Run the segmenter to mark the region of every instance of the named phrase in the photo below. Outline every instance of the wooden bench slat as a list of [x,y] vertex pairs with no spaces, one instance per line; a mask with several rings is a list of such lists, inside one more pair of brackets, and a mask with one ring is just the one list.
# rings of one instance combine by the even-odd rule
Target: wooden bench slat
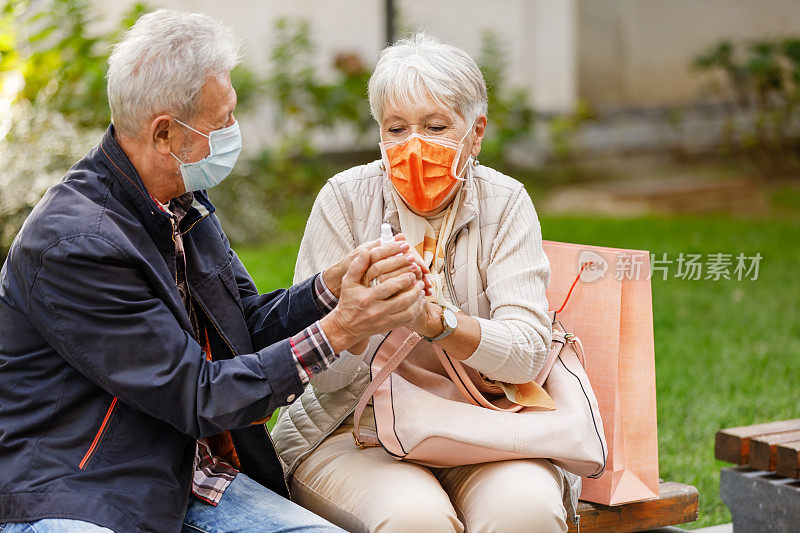
[[751,438],[749,458],[748,462],[749,466],[757,470],[772,471],[776,470],[777,445],[786,442],[790,442],[800,440],[800,430],[775,433]]
[[717,432],[715,440],[715,457],[720,460],[742,465],[749,463],[750,445],[751,438],[777,433],[800,430],[800,418],[789,420],[772,422],[747,426],[736,427],[723,429]]
[[[607,506],[585,502],[579,502],[578,512],[581,518],[580,527],[582,533],[594,531],[612,531],[622,533],[647,530],[691,522],[697,519],[699,510],[697,489],[690,485],[672,482],[662,482],[659,486],[659,498],[652,500],[616,506]],[[571,524],[569,532],[577,531],[575,524]]]
[[776,474],[782,476],[800,479],[800,440],[782,443],[777,445],[776,458]]

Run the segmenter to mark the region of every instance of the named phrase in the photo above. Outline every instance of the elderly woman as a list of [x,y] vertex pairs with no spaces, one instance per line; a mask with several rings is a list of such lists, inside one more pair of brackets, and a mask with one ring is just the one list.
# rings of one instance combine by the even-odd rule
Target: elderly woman
[[[299,252],[295,276],[298,280],[324,269],[361,243],[378,238],[384,221],[403,234],[428,268],[434,286],[424,319],[410,327],[486,377],[509,383],[531,382],[543,365],[552,339],[545,292],[551,271],[542,247],[540,226],[530,197],[519,182],[477,162],[487,122],[487,92],[479,67],[466,53],[422,33],[384,49],[368,86],[371,110],[380,127],[382,160],[347,170],[331,178],[316,198]],[[345,353],[330,369],[312,379],[299,401],[282,411],[273,434],[295,501],[350,531],[567,531],[567,519],[574,517],[580,479],[543,459],[515,460],[439,469],[396,460],[379,447],[359,449],[351,436],[354,406],[369,380],[369,359],[374,350],[364,349],[362,353]],[[368,271],[366,282],[384,277]],[[370,412],[361,424],[374,423]]]

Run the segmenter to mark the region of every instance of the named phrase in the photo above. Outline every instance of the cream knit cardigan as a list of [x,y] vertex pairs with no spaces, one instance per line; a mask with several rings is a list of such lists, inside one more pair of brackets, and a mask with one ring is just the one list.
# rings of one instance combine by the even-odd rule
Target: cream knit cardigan
[[[520,183],[486,167],[477,166],[467,179],[473,193],[487,192],[486,182],[477,187],[475,181],[492,181],[494,200],[481,206],[489,206],[498,213],[478,218],[489,220],[500,218],[499,226],[479,228],[485,241],[487,230],[491,231],[491,244],[484,247],[480,263],[487,265],[481,276],[487,281],[483,289],[489,304],[486,316],[476,316],[480,324],[481,339],[478,349],[463,362],[493,379],[510,383],[524,383],[532,380],[543,366],[551,341],[551,327],[545,294],[550,274],[549,262],[542,249],[540,225],[531,199]],[[382,172],[377,162],[335,177],[324,186],[317,198],[308,221],[296,263],[295,282],[325,269],[361,243],[379,235],[369,236],[369,217],[381,211],[380,221],[385,220],[385,205],[394,204],[393,198],[374,193],[370,207],[362,212],[352,212],[340,198],[354,193],[364,194],[358,186],[369,166]],[[346,385],[341,378],[356,369],[362,358],[344,351],[333,372],[324,372],[312,380],[314,387],[321,391],[331,391]],[[478,268],[478,265],[455,265],[454,271],[461,267]],[[468,306],[465,301],[460,307],[466,312]],[[455,262],[460,258],[456,249]],[[366,226],[358,230],[353,226]]]

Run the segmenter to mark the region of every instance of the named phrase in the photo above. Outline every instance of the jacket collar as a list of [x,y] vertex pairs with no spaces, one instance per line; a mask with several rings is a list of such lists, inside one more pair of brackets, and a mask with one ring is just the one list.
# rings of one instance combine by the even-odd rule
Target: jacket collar
[[[99,152],[110,170],[113,177],[120,186],[125,202],[142,222],[148,232],[160,246],[162,240],[166,240],[168,245],[172,247],[170,215],[161,210],[148,191],[137,171],[116,140],[114,134],[114,127],[112,123],[106,131],[99,145]],[[199,191],[194,193],[194,201],[190,210],[180,223],[180,232],[185,233],[198,221],[214,212],[215,208],[210,201],[206,191]]]
[[[469,162],[465,182],[463,183],[464,191],[457,209],[456,217],[453,227],[456,231],[476,217],[478,213],[478,206],[477,193],[475,184],[474,171],[475,167]],[[380,168],[383,172],[383,177],[382,190],[385,208],[384,213],[384,221],[390,224],[394,228],[399,231],[400,226],[398,210],[392,192],[392,185],[384,166],[381,162]]]

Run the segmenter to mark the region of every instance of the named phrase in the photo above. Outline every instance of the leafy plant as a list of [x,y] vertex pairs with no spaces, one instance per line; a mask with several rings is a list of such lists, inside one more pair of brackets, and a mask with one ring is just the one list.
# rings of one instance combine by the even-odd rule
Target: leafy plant
[[[51,185],[98,140],[109,121],[105,76],[110,49],[148,8],[142,3],[135,3],[112,31],[91,33],[96,20],[88,0],[8,0],[0,8],[0,95],[9,92],[10,84],[20,84],[8,111],[0,117],[0,260],[5,257],[6,250],[27,215],[46,189]],[[239,98],[239,111],[246,111],[264,89],[262,80],[242,64],[231,73]]]
[[595,118],[594,112],[591,106],[585,101],[579,101],[575,108],[572,112],[558,115],[550,119],[549,123],[551,147],[554,158],[559,161],[564,161],[569,159],[574,153],[574,139],[579,130],[586,122]]
[[357,145],[371,132],[374,123],[370,115],[366,92],[370,72],[356,54],[341,53],[333,59],[334,77],[324,81],[315,68],[316,48],[310,36],[310,27],[307,21],[282,18],[275,23],[274,44],[270,50],[269,76],[254,83],[274,106],[275,118],[273,127],[280,137],[276,143],[237,165],[234,175],[213,191],[215,202],[225,220],[227,230],[235,240],[256,240],[263,237],[264,230],[275,226],[276,218],[299,207],[306,210],[324,180],[332,175],[335,167],[322,159],[313,140],[316,134],[342,127],[354,133]]
[[800,132],[797,121],[798,105],[800,101],[800,38],[791,37],[779,40],[763,40],[740,43],[734,43],[728,40],[720,41],[695,58],[692,65],[696,70],[721,74],[723,83],[712,85],[712,89],[723,98],[732,102],[724,129],[726,144],[744,151],[766,179],[800,174],[800,158],[797,153],[800,146]]
[[41,105],[45,105],[68,118],[81,128],[106,126],[108,119],[105,78],[109,47],[146,9],[143,3],[136,3],[123,18],[116,30],[104,33],[91,33],[88,28],[96,21],[91,13],[88,0],[49,0],[45,5],[27,0],[11,0],[3,7],[1,24],[13,31],[4,38],[3,57],[0,63],[0,76],[4,77],[13,72],[21,73],[25,83],[16,98]]
[[503,41],[497,32],[488,29],[482,35],[482,44],[478,62],[486,82],[489,113],[489,122],[486,135],[482,143],[480,159],[491,165],[501,165],[505,162],[508,150],[514,142],[523,138],[531,132],[535,117],[534,111],[529,102],[527,92],[522,89],[511,89],[507,87],[506,71],[508,66],[507,55]]
[[[0,88],[8,111],[0,119],[0,242],[0,258],[4,257],[11,242],[25,218],[47,188],[58,180],[63,174],[96,140],[108,119],[105,86],[106,59],[109,46],[120,32],[92,35],[86,30],[92,22],[88,2],[81,0],[50,0],[46,2],[35,2],[28,0],[9,0],[0,7]],[[138,3],[122,23],[138,15],[142,8]]]
[[284,130],[289,126],[292,130],[283,132],[284,136],[306,138],[310,132],[321,129],[329,129],[342,124],[349,125],[358,136],[366,135],[372,124],[365,90],[371,73],[356,54],[341,54],[334,59],[335,78],[328,82],[322,80],[314,68],[314,59],[317,53],[310,36],[309,21],[280,18],[275,25],[275,43],[270,54],[270,75],[265,82],[268,96],[274,100],[277,110],[275,127]]

